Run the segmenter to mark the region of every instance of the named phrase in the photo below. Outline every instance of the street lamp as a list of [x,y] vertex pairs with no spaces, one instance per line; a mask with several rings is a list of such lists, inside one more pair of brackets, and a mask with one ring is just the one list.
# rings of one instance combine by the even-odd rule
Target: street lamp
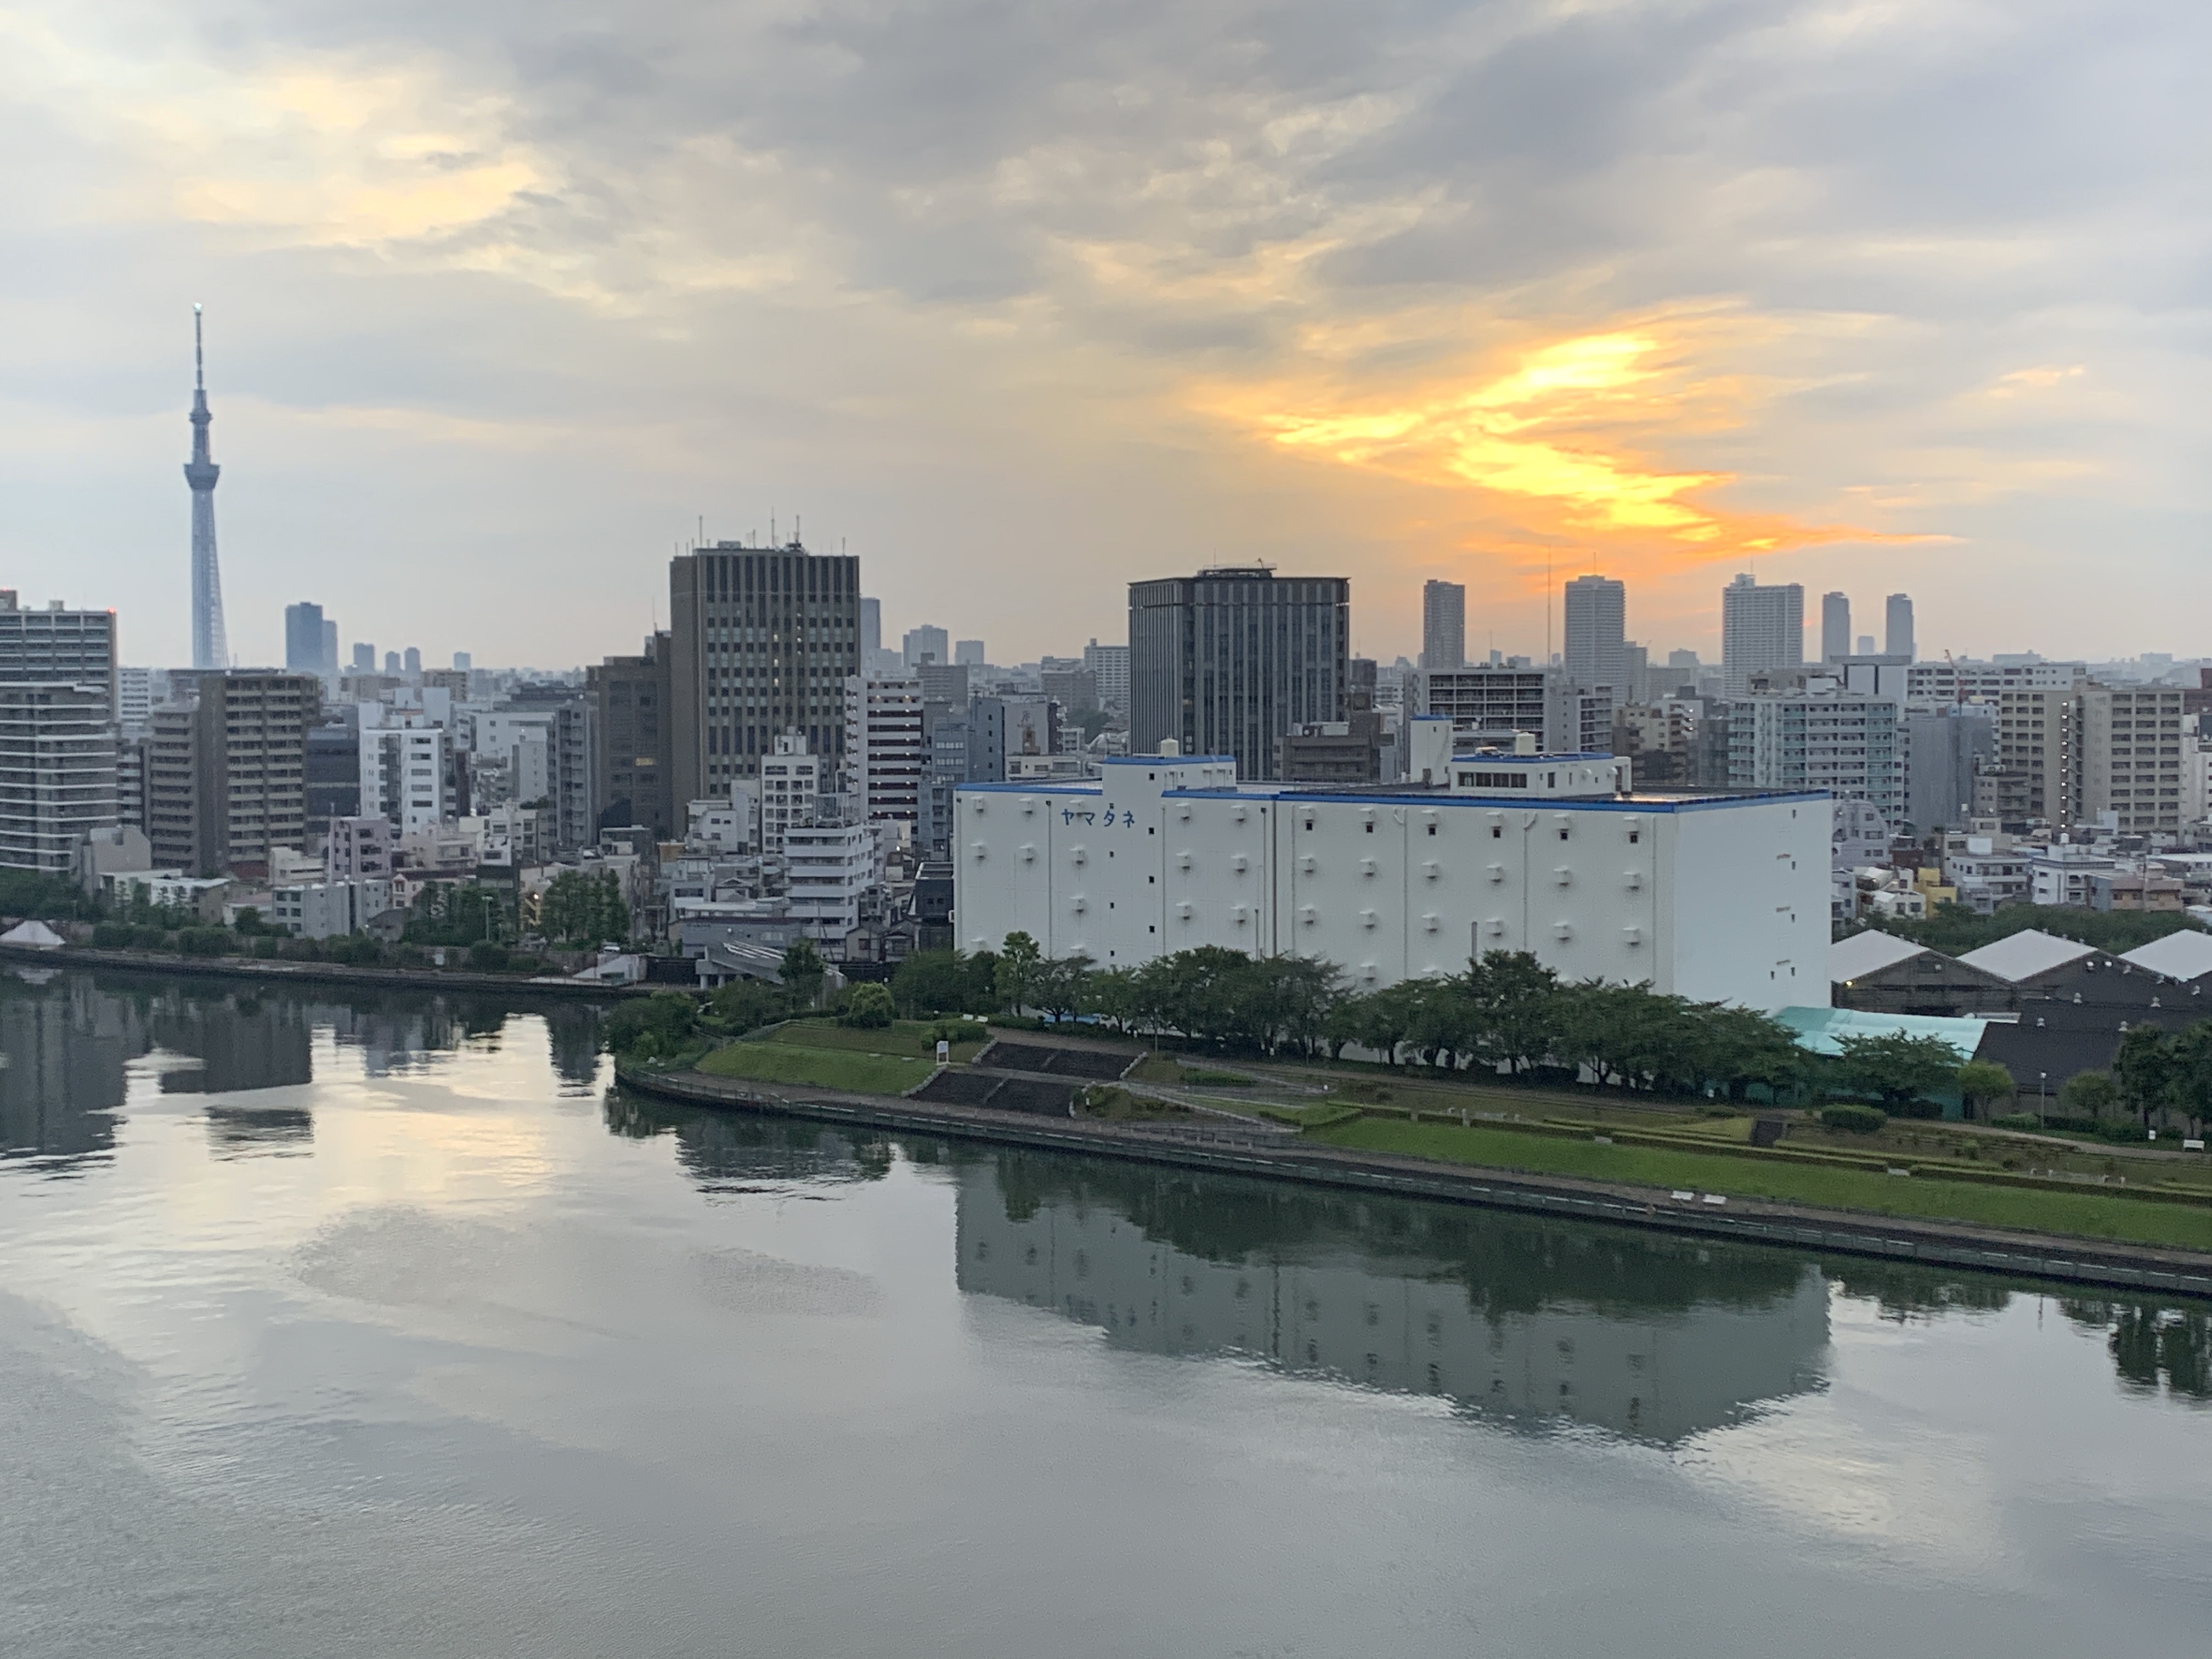
[[2039,1128],[2047,1128],[2047,1079],[2048,1074],[2046,1071],[2039,1073]]

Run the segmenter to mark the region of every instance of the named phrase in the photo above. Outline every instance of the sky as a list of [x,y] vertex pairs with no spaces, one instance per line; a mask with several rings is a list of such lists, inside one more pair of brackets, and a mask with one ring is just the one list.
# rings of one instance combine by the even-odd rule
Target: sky
[[1541,653],[1553,584],[1593,570],[1627,581],[1632,637],[1717,657],[1718,591],[1735,571],[1850,592],[1863,634],[1892,591],[1915,595],[1922,653],[2209,653],[2212,9],[2191,0],[979,0],[918,4],[526,0],[0,0],[0,586],[118,611],[126,660],[186,659],[191,305],[205,303],[228,636],[241,662],[281,660],[283,606],[315,599],[351,641],[556,667],[630,650],[666,611],[666,559],[696,538],[789,537],[858,555],[888,635],[929,621],[1010,662],[1126,636],[1126,582],[1228,562],[1351,577],[1357,651],[1416,653],[1424,580],[1467,583],[1469,652]]

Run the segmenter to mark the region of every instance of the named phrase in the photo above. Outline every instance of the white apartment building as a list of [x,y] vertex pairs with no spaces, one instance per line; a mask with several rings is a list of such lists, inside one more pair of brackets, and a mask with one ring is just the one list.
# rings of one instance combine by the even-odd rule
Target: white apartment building
[[2006,690],[2062,690],[2089,677],[2087,664],[2082,661],[1992,662],[1971,659],[1914,661],[1906,670],[1907,695],[1910,702],[1954,703],[1975,701],[1997,702]]
[[124,738],[133,738],[145,736],[150,727],[151,711],[155,703],[155,676],[159,671],[141,667],[119,667],[116,670],[118,688],[118,719]]
[[2025,851],[1999,848],[1992,838],[1968,837],[1963,852],[1946,852],[1943,866],[1946,881],[1958,890],[1960,904],[1978,915],[1989,915],[2000,904],[2024,900],[2031,890],[2030,860]]
[[760,763],[760,820],[759,845],[765,854],[781,854],[790,830],[813,826],[817,819],[823,777],[821,757],[811,753],[804,735],[787,733],[775,737],[772,752],[763,756]]
[[1100,705],[1109,711],[1126,714],[1129,707],[1130,688],[1130,655],[1127,645],[1102,645],[1093,638],[1085,647],[1083,658],[1085,665],[1093,675]]
[[877,878],[878,836],[873,826],[857,824],[792,827],[786,830],[783,851],[788,871],[789,914],[824,939],[839,939],[860,925],[865,896]]
[[1803,662],[1803,589],[1797,584],[1760,586],[1749,573],[1738,575],[1723,592],[1723,667],[1726,694],[1738,696],[1748,690],[1749,675],[1759,671],[1796,666]]
[[394,831],[390,820],[381,816],[333,818],[325,842],[325,879],[334,883],[363,878],[388,879],[393,870]]
[[1358,989],[1462,970],[1472,953],[1527,950],[1566,978],[1650,982],[1657,991],[1766,1009],[1826,1000],[1830,802],[1818,792],[1711,797],[1628,793],[1626,763],[1607,756],[1450,756],[1448,720],[1412,721],[1413,775],[1449,775],[1443,787],[1361,792],[1238,784],[1231,758],[1165,754],[1110,760],[1097,783],[975,783],[957,792],[956,933],[963,949],[997,950],[1012,931],[1027,932],[1050,957],[1086,955],[1102,967],[1126,967],[1201,945],[1333,962]]
[[862,820],[889,822],[906,826],[908,836],[918,821],[924,757],[923,689],[919,678],[854,676],[846,680],[846,720],[845,764],[854,815]]
[[0,683],[0,866],[67,877],[76,867],[78,844],[89,831],[117,824],[116,740],[106,683]]
[[1728,702],[1730,787],[1823,790],[1836,796],[1868,802],[1893,823],[1903,817],[1906,769],[1899,739],[1898,704],[1886,699],[1845,692],[1792,692],[1741,696]]
[[392,908],[392,884],[386,878],[274,885],[270,890],[271,923],[295,937],[319,939],[344,936],[364,928],[369,921]]
[[2099,872],[2109,873],[2118,868],[2118,859],[2087,845],[2061,841],[2048,847],[2027,851],[2027,902],[2042,906],[2087,908],[2090,902],[2091,878]]
[[[362,705],[364,721],[361,732],[360,792],[362,815],[384,817],[404,835],[435,828],[453,817],[451,737],[444,727],[430,724],[424,716],[396,714],[379,705]],[[372,708],[394,724],[372,725],[367,721]]]

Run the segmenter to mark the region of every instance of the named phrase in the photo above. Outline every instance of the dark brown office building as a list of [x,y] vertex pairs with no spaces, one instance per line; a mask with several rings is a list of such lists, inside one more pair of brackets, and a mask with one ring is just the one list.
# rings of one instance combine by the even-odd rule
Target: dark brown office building
[[664,839],[672,837],[683,830],[680,803],[690,798],[674,793],[672,739],[671,635],[665,630],[653,635],[641,656],[610,658],[586,670],[587,696],[592,708],[597,829],[646,825]]

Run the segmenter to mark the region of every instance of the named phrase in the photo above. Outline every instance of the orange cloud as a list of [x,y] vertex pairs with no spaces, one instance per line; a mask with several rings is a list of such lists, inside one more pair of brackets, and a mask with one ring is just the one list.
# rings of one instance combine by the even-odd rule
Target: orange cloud
[[1364,392],[1337,377],[1328,383],[1200,388],[1198,404],[1283,448],[1434,488],[1482,492],[1486,513],[1508,540],[1601,553],[1617,570],[1656,569],[1849,539],[1900,539],[1851,526],[1808,523],[1784,514],[1736,512],[1714,498],[1736,477],[1734,473],[1668,467],[1652,458],[1670,439],[1743,427],[1759,391],[1747,378],[1701,368],[1701,360],[1724,347],[1742,348],[1763,331],[1737,318],[1650,319],[1522,349],[1510,362],[1426,374],[1419,383]]

